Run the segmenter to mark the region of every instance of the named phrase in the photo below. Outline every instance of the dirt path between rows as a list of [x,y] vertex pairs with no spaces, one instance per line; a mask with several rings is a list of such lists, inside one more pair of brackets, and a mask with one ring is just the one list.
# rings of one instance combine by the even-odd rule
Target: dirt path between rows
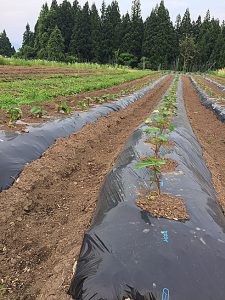
[[11,78],[16,77],[37,76],[46,76],[60,74],[77,74],[82,73],[80,74],[103,73],[108,73],[111,71],[107,69],[104,70],[100,69],[101,70],[95,69],[82,69],[74,68],[62,67],[34,66],[15,66],[3,65],[1,66],[0,67],[0,78]]
[[185,103],[189,119],[191,123],[193,130],[201,144],[203,148],[204,156],[206,162],[212,174],[212,178],[213,182],[217,195],[218,200],[220,203],[224,212],[225,212],[225,155],[225,124],[219,121],[213,111],[209,109],[207,109],[201,104],[200,99],[192,84],[189,78],[183,77],[184,88],[183,90]]
[[107,117],[102,118],[94,124],[87,125],[79,132],[67,138],[58,140],[41,158],[27,166],[14,186],[0,194],[0,203],[1,237],[0,246],[1,262],[0,276],[5,285],[12,288],[11,294],[6,294],[2,299],[19,300],[51,300],[55,299],[60,300],[68,299],[66,292],[69,286],[72,275],[72,267],[78,256],[85,230],[89,227],[95,208],[98,194],[104,178],[112,167],[126,140],[148,115],[168,88],[171,83],[173,76],[169,76],[166,80],[162,82],[146,96],[124,110],[112,113]]
[[225,92],[223,91],[219,88],[213,83],[209,82],[209,81],[202,77],[198,77],[200,76],[197,77],[199,81],[200,81],[207,86],[214,92],[215,92],[218,96],[225,97]]
[[213,80],[223,85],[225,85],[225,78],[220,77],[218,76],[212,75],[208,75],[206,76]]

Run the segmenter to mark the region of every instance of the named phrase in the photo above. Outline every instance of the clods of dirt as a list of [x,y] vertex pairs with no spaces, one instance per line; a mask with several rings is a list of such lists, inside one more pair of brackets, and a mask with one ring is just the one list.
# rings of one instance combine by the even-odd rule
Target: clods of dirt
[[153,216],[159,218],[165,218],[170,220],[179,221],[187,221],[191,218],[189,216],[183,199],[179,197],[175,197],[167,194],[161,194],[160,196],[155,192],[151,191],[151,192],[144,195],[140,195],[140,196],[136,202],[136,205],[143,210],[148,212]]
[[178,165],[177,161],[174,161],[176,160],[165,158],[167,159],[163,159],[167,162],[166,163],[163,167],[162,165],[161,172],[164,173],[170,173],[175,172],[176,168]]

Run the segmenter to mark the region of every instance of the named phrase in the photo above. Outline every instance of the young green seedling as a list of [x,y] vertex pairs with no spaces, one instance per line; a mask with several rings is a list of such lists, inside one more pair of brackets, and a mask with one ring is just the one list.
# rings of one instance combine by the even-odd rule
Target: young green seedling
[[88,107],[90,106],[90,104],[95,100],[93,98],[89,97],[85,97],[85,101]]
[[151,168],[153,175],[150,176],[150,189],[152,189],[154,183],[155,183],[157,188],[157,193],[159,197],[161,194],[161,184],[160,179],[161,171],[161,167],[165,165],[166,164],[165,160],[159,159],[157,159],[153,157],[149,157],[149,158],[143,161],[136,164],[136,168],[139,169],[145,168],[147,167]]
[[82,101],[79,101],[77,104],[79,108],[83,111],[86,111],[88,108],[86,103]]
[[65,101],[63,101],[59,104],[58,104],[57,108],[58,112],[62,111],[66,114],[69,114],[72,110],[72,108],[67,105],[69,104]]
[[147,135],[148,134],[152,136],[146,141],[153,145],[154,156],[157,160],[159,157],[159,152],[161,147],[167,143],[169,139],[169,135],[167,134],[161,133],[161,132],[160,128],[152,126],[150,127],[144,131]]
[[22,110],[20,108],[16,107],[11,107],[11,108],[7,110],[7,114],[8,114],[10,119],[8,124],[10,125],[8,126],[12,126],[14,122],[22,118]]
[[162,166],[166,165],[166,160],[160,158],[160,148],[168,143],[169,139],[168,131],[173,131],[174,129],[173,117],[174,117],[176,109],[176,92],[179,78],[177,77],[175,81],[171,91],[170,90],[169,96],[165,96],[162,104],[158,109],[153,112],[153,117],[146,120],[145,123],[148,127],[144,132],[151,136],[147,141],[153,146],[154,156],[148,158],[143,161],[136,164],[136,168],[140,169],[148,167],[152,170],[152,174],[150,177],[150,189],[152,189],[154,182],[157,188],[157,193],[159,197],[161,193],[161,184],[160,179]]
[[42,116],[47,114],[47,110],[46,112],[42,107],[38,106],[33,106],[30,111],[32,115],[36,117],[41,118]]

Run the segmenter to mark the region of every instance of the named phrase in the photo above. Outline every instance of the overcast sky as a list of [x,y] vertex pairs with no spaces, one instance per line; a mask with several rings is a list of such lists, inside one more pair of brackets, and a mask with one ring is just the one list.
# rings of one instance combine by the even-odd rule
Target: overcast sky
[[[47,1],[41,0],[0,0],[0,32],[2,32],[4,28],[13,45],[17,48],[21,45],[22,39],[22,35],[25,29],[26,22],[30,24],[32,29],[38,17],[42,4]],[[191,13],[192,18],[196,19],[199,14],[204,15],[209,8],[212,16],[221,20],[225,20],[225,0],[165,0],[165,6],[169,9],[172,20],[174,21],[179,13],[183,14],[186,8],[189,8]],[[141,0],[143,17],[146,18],[150,14],[151,10],[156,4],[160,2],[159,0]],[[121,13],[125,13],[126,11],[130,11],[132,0],[118,0],[121,11]],[[93,1],[89,0],[89,4],[95,2],[99,9],[103,0],[97,0]],[[85,0],[81,0],[78,2],[82,5],[87,1]],[[111,0],[106,0],[107,3],[111,3]],[[58,4],[62,2],[62,0],[58,0]],[[47,0],[48,3],[51,3],[51,0]]]

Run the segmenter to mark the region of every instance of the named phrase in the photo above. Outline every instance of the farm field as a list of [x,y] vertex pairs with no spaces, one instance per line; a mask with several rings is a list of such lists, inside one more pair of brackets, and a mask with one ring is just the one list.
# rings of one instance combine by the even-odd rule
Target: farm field
[[[1,229],[0,250],[1,254],[0,263],[2,267],[0,271],[2,299],[58,299],[65,300],[70,298],[67,294],[72,276],[74,263],[78,258],[84,234],[91,224],[96,207],[97,200],[106,175],[112,169],[128,138],[134,131],[156,108],[159,102],[171,85],[175,77],[174,75],[168,75],[165,80],[159,82],[155,88],[146,95],[124,109],[110,113],[107,117],[103,117],[93,124],[86,125],[83,129],[64,139],[59,139],[45,152],[41,158],[27,165],[17,181],[6,191],[0,192],[0,215]],[[225,146],[225,136],[224,125],[211,110],[204,107],[188,76],[182,75],[182,90],[188,117],[195,134],[203,148],[204,158],[212,175],[212,179],[219,203],[225,212],[225,183],[223,179],[225,175],[225,164],[224,160]],[[125,75],[130,79],[127,73],[118,79],[118,85],[100,91],[82,92],[80,97],[78,94],[76,100],[86,97],[94,97],[109,94],[117,94],[121,97],[120,91],[128,90],[126,94],[131,94],[135,91],[151,84],[162,76],[161,74],[143,74],[139,72],[136,78],[128,83],[121,83]],[[219,95],[219,89],[202,78],[194,77]],[[74,101],[67,94],[66,101]],[[15,80],[11,75],[7,74],[8,78]],[[32,77],[32,83],[37,81]]]
[[[187,112],[193,129],[203,148],[204,152],[204,157],[207,163],[212,174],[213,183],[216,190],[218,199],[221,205],[224,213],[225,211],[225,180],[224,182],[225,174],[225,136],[224,123],[220,122],[216,117],[214,113],[210,110],[205,108],[199,101],[199,97],[188,78],[183,78],[184,88],[184,97],[186,105]],[[219,93],[218,89],[215,91]]]
[[[88,125],[81,131],[71,136],[72,139],[58,140],[55,146],[46,153],[43,158],[54,159],[51,163],[38,160],[29,166],[30,174],[25,175],[24,182],[21,177],[18,184],[24,183],[22,189],[16,184],[10,189],[0,194],[1,209],[5,206],[1,213],[1,220],[5,220],[1,226],[5,227],[2,239],[2,249],[7,248],[2,262],[5,268],[1,277],[6,278],[8,274],[17,274],[8,281],[9,291],[12,287],[11,299],[18,297],[18,292],[23,297],[29,295],[35,299],[50,273],[43,279],[42,268],[48,264],[52,259],[60,263],[59,269],[64,268],[62,260],[62,250],[70,261],[74,261],[74,255],[77,257],[83,236],[83,230],[87,229],[92,217],[95,208],[97,195],[105,175],[111,167],[124,142],[159,100],[172,82],[172,76],[169,76],[166,80],[159,84],[156,89],[142,99],[131,105],[128,109],[113,113],[108,118],[103,118],[93,125]],[[63,283],[62,300],[71,274],[71,265]],[[7,209],[4,203],[4,197],[11,198],[11,201],[7,201]],[[24,212],[24,204],[28,206],[31,213]],[[16,262],[10,259],[12,254],[19,259]],[[32,287],[33,282],[38,282],[38,287]],[[74,216],[76,216],[76,227],[74,232]],[[14,201],[16,193],[20,202]],[[58,174],[55,179],[49,173]],[[61,270],[58,274],[61,282]],[[50,295],[46,296],[42,299],[49,299]],[[53,270],[50,264],[48,270]],[[53,191],[48,189],[54,186]],[[74,210],[72,214],[67,213]],[[77,192],[74,194],[74,187]],[[37,168],[34,172],[35,164]],[[19,231],[15,232],[16,227]],[[14,213],[18,214],[16,218]],[[27,173],[26,169],[23,174]]]
[[[1,129],[6,129],[14,116],[13,114],[14,110],[11,111],[14,107],[20,110],[20,114],[18,114],[19,124],[13,122],[15,126],[11,126],[10,130],[21,130],[26,124],[35,123],[42,123],[52,117],[57,117],[77,111],[87,110],[91,107],[107,102],[114,101],[118,98],[126,95],[144,87],[160,77],[161,73],[148,71],[134,71],[127,69],[86,69],[46,67],[22,67],[0,66],[0,123]],[[35,108],[34,113],[31,108]]]
[[225,300],[225,65],[225,2],[220,0],[204,2],[204,7],[195,1],[184,2],[135,0],[123,1],[37,0],[33,3],[18,1],[5,1],[0,10],[0,256],[0,300]]
[[223,85],[225,85],[225,77],[213,75],[214,74],[209,74],[208,77],[217,82]]
[[196,76],[194,77],[197,82],[203,90],[207,93],[209,97],[219,100],[220,100],[220,102],[225,104],[225,91],[223,91],[214,84],[210,82],[206,79],[204,77]]

